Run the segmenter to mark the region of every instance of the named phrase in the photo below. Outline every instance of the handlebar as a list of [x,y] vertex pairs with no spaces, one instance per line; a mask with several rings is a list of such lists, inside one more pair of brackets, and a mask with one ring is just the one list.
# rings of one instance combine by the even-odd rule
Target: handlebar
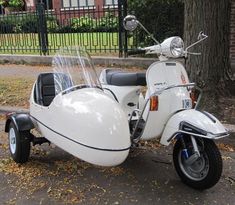
[[133,55],[144,54],[147,52],[143,49],[135,49],[137,50],[132,50],[127,52],[128,55]]

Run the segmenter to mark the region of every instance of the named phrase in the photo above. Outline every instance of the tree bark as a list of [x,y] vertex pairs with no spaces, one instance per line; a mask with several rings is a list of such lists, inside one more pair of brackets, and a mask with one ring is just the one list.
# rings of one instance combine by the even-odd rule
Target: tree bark
[[200,52],[203,54],[199,56],[189,56],[186,64],[186,68],[189,74],[190,79],[195,82],[207,93],[219,94],[223,93],[228,89],[226,88],[235,84],[232,81],[232,72],[229,57],[229,43],[230,21],[230,0],[185,0],[185,12],[184,33],[185,45],[189,45],[197,40],[198,33],[202,31],[209,36],[205,41],[190,49],[191,52]]

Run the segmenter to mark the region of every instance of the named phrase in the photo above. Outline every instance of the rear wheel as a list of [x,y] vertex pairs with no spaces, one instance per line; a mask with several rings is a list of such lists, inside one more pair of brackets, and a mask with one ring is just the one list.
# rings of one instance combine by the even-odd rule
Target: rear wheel
[[15,162],[20,163],[24,163],[28,161],[30,152],[30,132],[28,131],[18,131],[14,123],[12,121],[9,126],[9,131],[8,135],[9,139],[9,148],[11,155],[11,156]]
[[[198,140],[197,142],[200,153],[200,157],[196,161],[191,164],[186,163],[186,159],[183,153],[183,146],[181,140],[177,140],[177,141],[174,147],[173,156],[174,165],[177,172],[183,182],[189,186],[193,187],[193,188],[202,190],[210,188],[216,184],[219,180],[221,176],[222,170],[222,160],[221,155],[217,147],[214,142],[214,141],[206,139],[200,139],[200,144]],[[193,148],[192,143],[190,139],[185,139],[185,144],[190,158],[190,154],[193,154]]]

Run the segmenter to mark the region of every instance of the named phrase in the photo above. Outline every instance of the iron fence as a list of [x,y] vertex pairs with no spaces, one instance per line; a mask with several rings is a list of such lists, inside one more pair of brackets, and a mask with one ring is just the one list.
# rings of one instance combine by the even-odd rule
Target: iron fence
[[94,7],[86,7],[75,9],[45,10],[43,4],[38,4],[36,10],[24,12],[15,12],[8,14],[0,14],[0,53],[9,53],[14,54],[19,53],[36,54],[40,53],[45,55],[52,54],[61,47],[78,45],[86,48],[91,53],[101,54],[108,53],[119,54],[121,57],[127,50],[127,45],[124,44],[127,42],[126,35],[122,27],[123,16],[126,15],[126,7],[120,0],[117,7],[110,7],[108,6],[104,8]]

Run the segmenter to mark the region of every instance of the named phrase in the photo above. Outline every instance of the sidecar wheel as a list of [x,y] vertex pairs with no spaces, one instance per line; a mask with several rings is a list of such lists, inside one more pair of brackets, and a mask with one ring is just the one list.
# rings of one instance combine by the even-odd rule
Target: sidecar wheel
[[8,135],[9,139],[9,148],[11,156],[15,162],[20,163],[24,163],[28,161],[30,153],[30,139],[29,141],[30,136],[30,132],[28,131],[18,131],[14,123],[12,121],[9,126],[9,131]]
[[[206,139],[202,139],[202,144],[198,143],[198,147],[200,152],[200,156],[194,163],[190,165],[185,163],[185,158],[182,152],[183,150],[182,143],[179,139],[174,146],[173,155],[173,159],[175,168],[179,176],[184,183],[193,188],[197,189],[202,190],[210,188],[216,184],[219,180],[221,176],[222,170],[222,160],[221,155],[214,141]],[[190,139],[185,140],[187,149],[189,153],[193,153],[192,152],[193,147]]]

